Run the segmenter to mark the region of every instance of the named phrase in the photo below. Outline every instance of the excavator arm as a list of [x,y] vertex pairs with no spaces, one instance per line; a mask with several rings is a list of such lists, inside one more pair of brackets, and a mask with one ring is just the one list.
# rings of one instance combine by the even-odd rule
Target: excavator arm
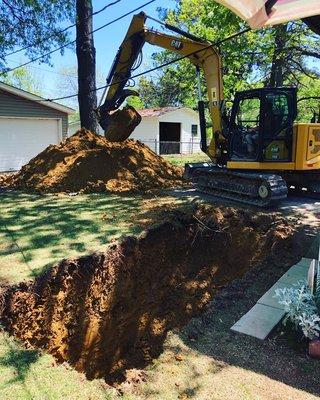
[[143,12],[134,16],[124,40],[121,45],[114,61],[107,80],[108,89],[105,92],[102,98],[103,103],[98,109],[98,115],[100,124],[105,131],[107,131],[111,112],[119,108],[125,98],[131,95],[137,95],[137,93],[125,88],[135,68],[144,44],[148,43],[174,52],[189,59],[197,67],[199,83],[198,84],[202,150],[207,152],[206,127],[205,128],[204,107],[201,93],[200,76],[200,70],[203,70],[206,82],[210,113],[212,118],[214,137],[217,140],[212,140],[209,150],[212,158],[220,151],[216,146],[216,142],[223,139],[221,134],[222,130],[222,114],[221,110],[223,102],[223,88],[222,83],[221,60],[218,50],[208,43],[198,38],[175,27],[171,27],[176,32],[189,37],[174,36],[149,29],[144,25],[147,17]]

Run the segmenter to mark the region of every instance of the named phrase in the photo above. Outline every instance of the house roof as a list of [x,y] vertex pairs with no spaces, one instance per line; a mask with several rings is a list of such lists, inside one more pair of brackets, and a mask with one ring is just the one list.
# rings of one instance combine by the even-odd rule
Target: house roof
[[183,107],[165,107],[161,108],[157,108],[141,109],[137,110],[139,114],[143,117],[155,117],[160,116],[164,114],[178,110],[182,108]]
[[[165,114],[179,110],[183,110],[186,111],[193,113],[198,116],[197,112],[192,109],[188,107],[161,107],[163,108],[158,108],[138,109],[137,111],[141,116],[142,117],[158,117]],[[69,122],[69,126],[76,125],[80,123],[80,120],[77,121]],[[112,111],[111,114],[114,112],[116,111]]]
[[35,95],[31,93],[15,87],[2,82],[0,82],[0,90],[4,91],[8,93],[13,94],[22,98],[32,101],[36,102],[45,106],[62,112],[68,114],[72,114],[76,111],[74,109],[70,108],[55,102],[47,100],[39,96]]

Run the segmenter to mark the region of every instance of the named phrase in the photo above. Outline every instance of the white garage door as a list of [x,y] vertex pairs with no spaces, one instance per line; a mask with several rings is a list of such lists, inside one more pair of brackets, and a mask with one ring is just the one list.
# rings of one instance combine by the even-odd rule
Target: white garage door
[[47,147],[50,144],[57,144],[61,139],[60,135],[59,120],[55,119],[30,119],[0,118],[0,171],[11,171],[18,170],[32,158]]

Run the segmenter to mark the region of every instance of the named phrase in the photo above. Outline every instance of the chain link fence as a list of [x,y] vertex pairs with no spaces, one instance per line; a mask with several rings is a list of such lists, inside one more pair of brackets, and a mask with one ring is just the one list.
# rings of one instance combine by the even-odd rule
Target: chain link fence
[[139,141],[151,148],[154,152],[160,155],[187,155],[196,154],[201,152],[200,141],[182,141],[178,142],[174,141],[169,141],[147,140],[141,140]]

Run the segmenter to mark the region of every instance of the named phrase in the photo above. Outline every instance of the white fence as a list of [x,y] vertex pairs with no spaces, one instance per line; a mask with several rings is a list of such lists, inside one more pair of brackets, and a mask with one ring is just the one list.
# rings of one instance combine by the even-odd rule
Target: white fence
[[185,155],[200,153],[201,152],[200,143],[199,141],[193,141],[187,142],[183,141],[181,142],[171,141],[145,140],[138,140],[149,147],[156,153],[162,155],[172,155],[176,154]]

